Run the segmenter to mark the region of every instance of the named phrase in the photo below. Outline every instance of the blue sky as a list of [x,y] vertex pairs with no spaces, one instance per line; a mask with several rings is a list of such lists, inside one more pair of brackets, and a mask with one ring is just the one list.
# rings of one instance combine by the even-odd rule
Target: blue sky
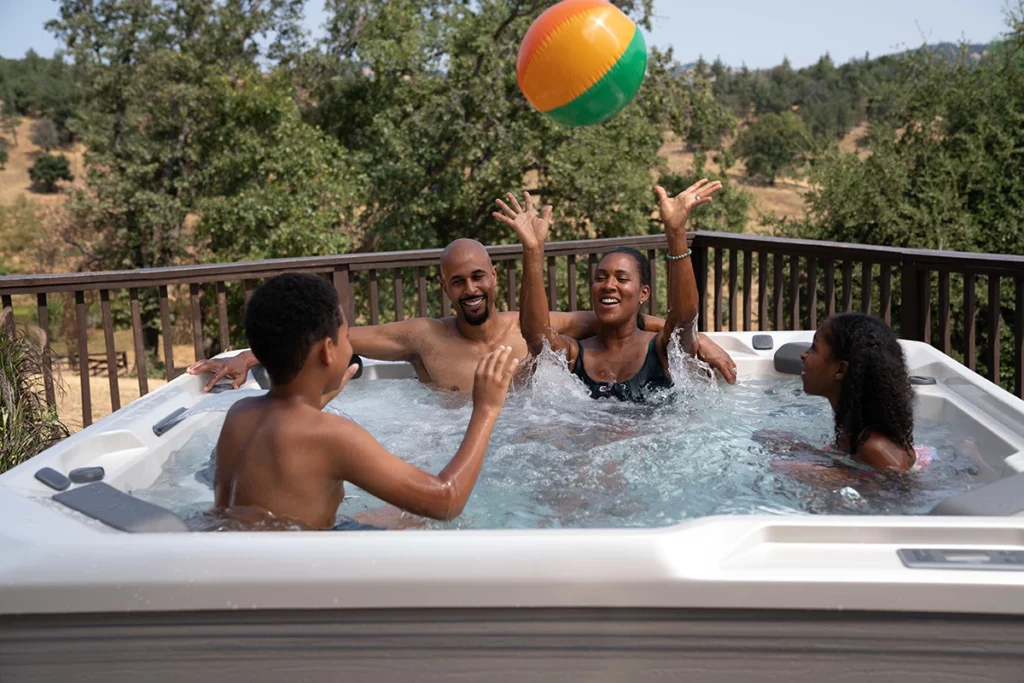
[[[654,30],[647,36],[649,44],[674,47],[677,59],[684,63],[694,61],[701,54],[710,61],[719,55],[725,63],[736,66],[745,63],[752,68],[775,66],[786,55],[797,68],[812,63],[827,51],[838,64],[866,54],[879,55],[930,42],[954,41],[964,38],[972,42],[987,42],[1003,32],[1005,0],[804,0],[735,0],[725,3],[702,3],[689,0],[655,0]],[[57,4],[51,0],[0,0],[0,57],[21,57],[29,47],[48,57],[58,45],[53,37],[41,27],[45,21],[55,16]],[[324,19],[321,0],[308,0],[307,27],[316,34]]]

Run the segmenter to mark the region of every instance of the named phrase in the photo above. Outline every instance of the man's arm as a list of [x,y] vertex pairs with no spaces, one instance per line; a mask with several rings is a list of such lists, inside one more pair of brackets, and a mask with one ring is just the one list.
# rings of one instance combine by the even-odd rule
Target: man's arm
[[492,431],[502,407],[518,361],[512,357],[510,347],[502,347],[482,358],[478,365],[474,379],[473,410],[462,444],[448,465],[437,476],[427,473],[391,454],[367,431],[355,423],[339,417],[329,439],[337,458],[337,476],[344,481],[348,481],[386,502],[415,514],[447,521],[461,514],[479,475]]
[[385,361],[411,361],[419,354],[420,342],[429,332],[429,325],[435,321],[428,318],[415,318],[410,320],[371,326],[349,327],[349,339],[355,353],[366,358]]
[[[434,321],[424,318],[418,318],[410,320],[373,326],[349,327],[349,339],[355,353],[370,359],[390,361],[411,361],[419,354],[420,342],[429,332],[428,326]],[[214,374],[204,387],[204,391],[208,391],[225,377],[231,378],[233,388],[237,389],[245,380],[249,370],[260,363],[249,349],[232,357],[223,359],[210,359],[197,362],[188,368],[188,373],[194,375],[210,372]]]

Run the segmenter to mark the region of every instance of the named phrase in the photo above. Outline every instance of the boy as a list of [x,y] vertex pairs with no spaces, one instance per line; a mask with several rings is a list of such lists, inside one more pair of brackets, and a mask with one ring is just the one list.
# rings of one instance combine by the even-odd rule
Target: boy
[[245,315],[245,331],[254,354],[270,375],[272,387],[266,396],[239,400],[228,413],[216,449],[215,508],[258,507],[278,516],[288,516],[316,529],[333,528],[345,480],[399,508],[434,519],[451,520],[461,513],[479,474],[490,437],[516,367],[510,348],[503,346],[481,359],[476,369],[473,391],[473,411],[464,440],[451,462],[435,477],[392,455],[363,428],[344,418],[321,410],[341,390],[358,369],[351,361],[352,351],[336,292],[325,279],[312,275],[284,274],[270,279],[254,292]]

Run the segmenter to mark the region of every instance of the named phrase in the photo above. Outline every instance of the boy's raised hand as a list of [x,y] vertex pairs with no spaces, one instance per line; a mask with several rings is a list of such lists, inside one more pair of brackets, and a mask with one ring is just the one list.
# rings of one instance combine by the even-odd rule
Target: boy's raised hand
[[321,400],[321,410],[329,403],[339,394],[358,371],[360,367],[358,363],[352,363],[347,369],[340,382],[337,388],[323,394]]
[[475,372],[473,394],[474,408],[484,408],[499,412],[504,404],[511,380],[518,365],[519,360],[511,356],[512,348],[507,346],[502,346],[480,359]]

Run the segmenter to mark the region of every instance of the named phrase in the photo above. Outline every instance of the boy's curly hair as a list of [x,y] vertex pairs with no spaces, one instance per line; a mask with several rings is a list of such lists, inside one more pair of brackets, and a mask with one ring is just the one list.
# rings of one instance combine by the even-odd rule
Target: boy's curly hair
[[851,454],[857,450],[866,428],[879,431],[903,448],[913,449],[913,407],[915,394],[911,385],[904,352],[894,332],[881,319],[861,314],[848,313],[833,316],[827,321],[822,330],[834,360],[847,362],[848,368],[841,382],[839,402],[835,415],[835,436],[838,444],[843,431],[848,435],[848,447]]
[[244,328],[253,353],[267,371],[274,384],[285,384],[295,378],[304,365],[311,350],[316,343],[328,337],[336,342],[342,321],[336,289],[323,278],[312,274],[287,273],[273,277],[256,289],[245,311]]

